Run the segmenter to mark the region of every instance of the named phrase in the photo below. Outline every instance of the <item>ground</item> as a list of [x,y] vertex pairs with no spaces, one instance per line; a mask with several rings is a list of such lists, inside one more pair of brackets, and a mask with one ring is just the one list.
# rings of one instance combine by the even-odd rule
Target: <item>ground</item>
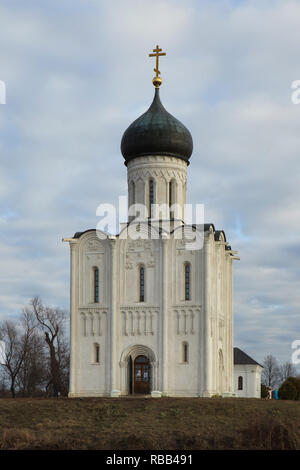
[[162,398],[154,399],[146,398],[124,398],[120,399],[100,398],[70,399],[65,398],[51,399],[0,399],[0,449],[147,449],[155,450],[230,449],[300,449],[300,402],[250,399],[210,398]]

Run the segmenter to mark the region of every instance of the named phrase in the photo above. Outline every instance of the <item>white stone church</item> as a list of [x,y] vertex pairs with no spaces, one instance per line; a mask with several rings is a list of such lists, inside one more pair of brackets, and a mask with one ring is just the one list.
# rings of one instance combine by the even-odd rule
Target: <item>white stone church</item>
[[[215,229],[212,223],[202,225],[202,246],[192,248],[185,234],[193,234],[200,226],[185,225],[185,211],[188,167],[193,148],[192,136],[183,124],[166,111],[159,98],[159,86],[162,82],[158,74],[154,80],[155,96],[149,109],[129,126],[122,137],[121,148],[127,169],[129,222],[123,226],[119,235],[112,235],[93,229],[75,233],[73,238],[63,239],[69,242],[71,254],[71,360],[69,397],[119,396],[135,394],[149,394],[153,396],[208,397],[218,394],[224,396],[260,396],[260,379],[261,367],[255,367],[255,374],[234,373],[240,365],[234,364],[233,343],[233,263],[237,256],[228,243],[224,231]],[[237,391],[246,380],[248,385],[243,395]]]

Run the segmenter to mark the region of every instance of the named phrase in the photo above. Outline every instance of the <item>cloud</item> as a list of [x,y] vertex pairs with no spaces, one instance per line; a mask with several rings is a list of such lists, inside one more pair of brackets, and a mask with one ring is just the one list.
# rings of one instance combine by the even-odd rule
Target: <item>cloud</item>
[[241,261],[235,263],[235,344],[260,361],[270,352],[283,361],[290,359],[292,340],[300,339],[299,316],[300,247],[299,240],[299,200],[300,194],[299,137],[300,107],[291,104],[291,82],[300,78],[298,57],[300,4],[295,1],[195,1],[183,2],[167,0],[115,2],[73,0],[69,1],[47,0],[39,4],[34,1],[8,0],[1,3],[0,11],[1,77],[7,85],[7,105],[0,105],[0,144],[1,158],[0,181],[0,312],[1,318],[17,314],[33,295],[39,294],[48,302],[67,308],[69,301],[69,253],[61,238],[97,225],[96,208],[100,202],[117,202],[118,194],[126,194],[126,173],[119,147],[122,134],[128,125],[150,105],[153,93],[151,82],[154,64],[146,56],[158,42],[167,52],[167,57],[162,59],[163,83],[161,94],[164,105],[191,130],[194,141],[194,151],[189,169],[188,194],[190,202],[205,202],[206,220],[224,229],[233,248],[239,250]]

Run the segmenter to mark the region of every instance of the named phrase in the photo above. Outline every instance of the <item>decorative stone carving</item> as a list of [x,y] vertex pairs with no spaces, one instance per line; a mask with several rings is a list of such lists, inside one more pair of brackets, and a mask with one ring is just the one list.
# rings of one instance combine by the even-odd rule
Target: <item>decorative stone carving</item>
[[101,242],[98,240],[94,239],[92,240],[88,240],[86,244],[86,251],[89,252],[94,252],[98,251],[98,252],[103,250],[103,246]]
[[175,310],[174,313],[176,320],[175,324],[176,326],[176,334],[179,335],[186,335],[184,336],[191,334],[192,336],[195,332],[195,312],[192,310],[187,310],[189,311],[183,310]]
[[147,336],[148,334],[153,335],[155,334],[154,329],[155,328],[154,313],[150,311],[143,310],[139,310],[131,311],[122,310],[121,313],[122,334],[125,336],[131,335],[132,336],[138,335],[139,336]]
[[102,336],[103,332],[103,325],[105,321],[106,317],[106,312],[93,311],[82,312],[81,310],[80,314],[81,328],[81,335],[86,336]]
[[154,261],[149,261],[149,263],[148,261],[146,265],[147,267],[148,268],[154,268],[155,266],[155,265]]

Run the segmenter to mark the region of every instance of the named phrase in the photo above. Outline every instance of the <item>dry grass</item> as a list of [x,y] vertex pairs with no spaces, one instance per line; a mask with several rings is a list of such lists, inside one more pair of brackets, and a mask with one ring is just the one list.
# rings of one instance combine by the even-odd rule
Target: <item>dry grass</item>
[[151,449],[155,450],[230,449],[300,449],[300,403],[288,401],[266,401],[251,399],[208,399],[172,398],[152,399],[148,398],[96,399],[61,399],[0,399],[0,449]]

